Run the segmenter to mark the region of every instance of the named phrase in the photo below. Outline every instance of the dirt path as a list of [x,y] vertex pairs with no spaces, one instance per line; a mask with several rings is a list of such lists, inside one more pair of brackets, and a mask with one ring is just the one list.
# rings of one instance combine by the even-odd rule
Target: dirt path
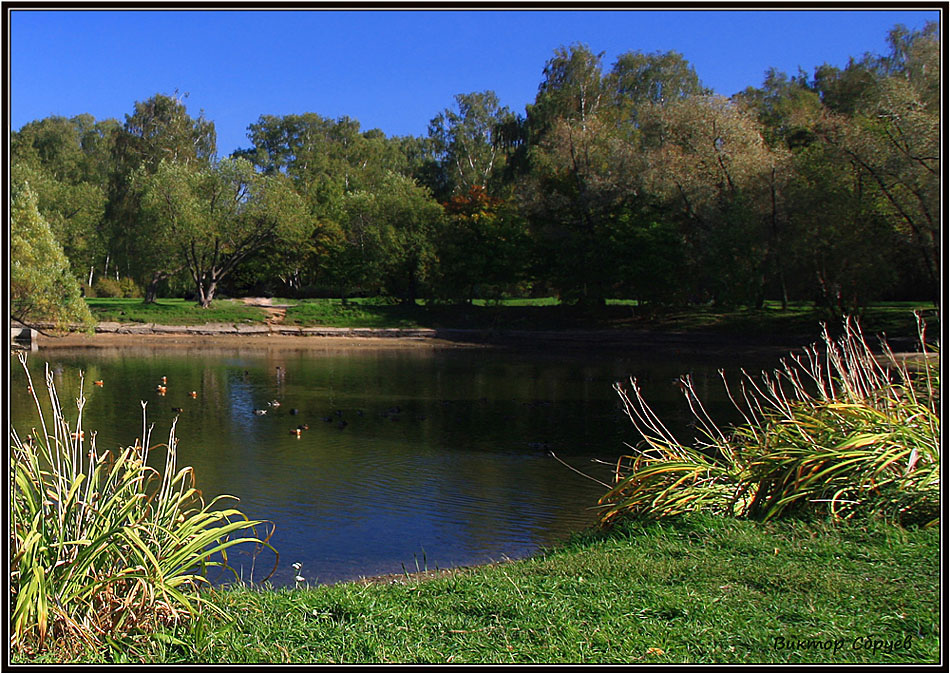
[[279,325],[283,323],[288,308],[295,305],[278,305],[274,304],[271,298],[255,297],[246,297],[241,299],[246,305],[261,308],[267,316],[265,320],[266,324],[271,325]]

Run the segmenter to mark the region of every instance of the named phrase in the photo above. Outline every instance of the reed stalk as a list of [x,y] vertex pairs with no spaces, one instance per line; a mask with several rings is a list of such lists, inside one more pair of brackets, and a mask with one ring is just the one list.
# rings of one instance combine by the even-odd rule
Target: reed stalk
[[782,360],[779,368],[755,377],[743,370],[738,391],[732,390],[723,374],[726,393],[745,423],[724,428],[709,417],[688,377],[680,382],[701,437],[686,445],[676,439],[649,406],[634,378],[628,387],[614,385],[627,414],[643,440],[617,462],[614,485],[600,500],[602,524],[607,525],[622,517],[661,518],[699,509],[761,520],[792,514],[848,518],[860,513],[901,522],[938,523],[940,496],[939,465],[939,366],[934,349],[927,343],[923,319],[917,316],[923,365],[915,369],[898,360],[883,338],[881,356],[871,351],[857,323],[846,319],[842,336],[835,341],[823,328],[823,346],[813,345]]
[[[271,549],[267,535],[263,540],[255,534],[264,521],[250,520],[237,509],[220,507],[220,503],[235,497],[221,495],[206,504],[196,487],[193,469],[177,467],[177,442],[173,423],[166,443],[151,446],[152,426],[147,424],[146,403],[142,403],[142,434],[132,445],[115,451],[97,451],[95,433],[85,434],[82,423],[85,400],[81,373],[75,424],[71,427],[63,411],[47,364],[45,379],[51,417],[47,418],[33,385],[25,354],[19,356],[33,394],[37,423],[25,438],[11,426],[12,479],[10,508],[12,649],[35,654],[54,642],[60,650],[79,650],[117,643],[129,646],[162,626],[187,623],[206,611],[219,610],[206,588],[206,571],[213,566],[227,569],[227,549],[243,543]],[[149,454],[157,450],[165,450],[164,469],[160,472],[148,465]]]

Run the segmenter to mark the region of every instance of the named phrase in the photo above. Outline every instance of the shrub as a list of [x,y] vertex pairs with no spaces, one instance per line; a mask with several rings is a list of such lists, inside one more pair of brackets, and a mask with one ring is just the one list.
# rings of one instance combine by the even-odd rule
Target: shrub
[[123,296],[123,292],[119,281],[115,279],[105,276],[100,276],[94,281],[93,288],[96,297],[109,298],[117,298]]
[[[235,509],[214,509],[223,495],[206,504],[194,486],[193,470],[176,466],[177,441],[173,422],[167,444],[149,447],[151,428],[146,426],[144,401],[142,435],[133,445],[115,452],[97,453],[94,433],[84,439],[82,416],[85,403],[81,376],[77,418],[72,432],[63,413],[47,365],[46,384],[53,413],[49,427],[35,392],[38,426],[23,440],[11,426],[13,478],[11,501],[11,568],[12,646],[15,651],[35,654],[52,641],[66,650],[120,643],[124,652],[134,649],[135,640],[160,626],[188,622],[206,610],[219,611],[207,593],[199,593],[209,567],[227,567],[227,548],[245,542],[274,549],[252,533],[263,522],[251,521]],[[165,448],[164,472],[147,466],[150,453]],[[25,355],[19,356],[33,390]],[[252,535],[234,538],[230,536],[247,531]]]
[[643,438],[645,446],[617,461],[614,487],[601,498],[601,522],[606,525],[622,517],[659,518],[701,509],[765,520],[789,514],[822,514],[845,518],[861,513],[900,522],[936,523],[939,518],[939,365],[928,357],[923,321],[918,317],[924,360],[919,370],[898,361],[883,341],[884,357],[876,358],[866,343],[859,327],[846,319],[843,334],[836,342],[823,331],[824,350],[813,346],[785,361],[771,374],[763,373],[758,380],[745,373],[737,396],[726,386],[726,391],[746,423],[723,430],[708,416],[688,377],[682,380],[685,395],[702,437],[690,446],[677,441],[644,399],[634,379],[628,392],[619,383],[615,386],[628,415]]
[[131,278],[127,277],[124,277],[119,280],[119,289],[121,293],[121,297],[128,298],[139,298],[143,296],[143,292],[140,286]]
[[92,329],[94,322],[86,304],[82,301],[79,283],[70,270],[69,262],[47,221],[39,212],[37,197],[27,183],[16,181],[11,186],[11,207],[9,224],[10,246],[9,271],[9,317],[28,325],[50,321],[57,329],[77,324],[86,329]]

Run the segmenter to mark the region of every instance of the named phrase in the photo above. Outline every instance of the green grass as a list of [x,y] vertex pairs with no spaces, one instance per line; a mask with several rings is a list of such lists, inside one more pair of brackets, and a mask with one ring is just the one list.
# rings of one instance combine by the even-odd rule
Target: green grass
[[284,321],[286,325],[373,328],[408,328],[425,327],[426,312],[423,306],[407,306],[374,298],[364,299],[349,299],[345,304],[339,299],[310,299],[304,300],[282,299],[273,299],[274,304],[289,304]]
[[[407,575],[399,584],[345,584],[274,590],[232,589],[216,597],[231,617],[226,621],[213,619],[152,641],[145,661],[159,663],[651,663],[937,663],[939,655],[939,530],[903,529],[878,522],[803,523],[792,521],[761,523],[698,514],[662,523],[620,526],[609,534],[591,532],[560,548],[527,560],[467,570],[425,581]],[[885,651],[883,641],[901,644]],[[117,651],[110,660],[128,657]]]
[[[290,305],[283,323],[296,326],[387,328],[437,328],[542,330],[625,329],[703,333],[741,337],[810,337],[817,333],[820,322],[827,322],[833,332],[841,322],[805,303],[793,304],[783,311],[776,302],[769,302],[761,309],[720,310],[707,307],[691,307],[646,314],[631,300],[610,300],[605,308],[593,311],[562,305],[553,297],[539,298],[514,298],[497,301],[478,300],[471,305],[454,305],[420,302],[409,306],[378,298],[355,298],[345,304],[339,299],[272,299],[274,304]],[[193,302],[179,299],[162,299],[149,306],[138,299],[86,298],[91,311],[97,321],[137,322],[176,325],[191,325],[211,322],[232,323],[263,323],[267,315],[258,308],[246,306],[235,300],[216,300],[209,309],[202,309]],[[859,318],[867,335],[885,332],[891,338],[916,336],[915,309],[922,309],[933,315],[932,306],[925,302],[877,303],[865,309]],[[933,335],[939,331],[939,324],[934,316],[929,318]]]
[[242,302],[233,300],[215,300],[208,309],[201,309],[194,301],[174,298],[159,299],[154,304],[145,304],[141,299],[131,298],[85,298],[95,320],[100,322],[151,323],[167,325],[195,325],[207,323],[263,323],[267,315],[259,308],[247,306]]

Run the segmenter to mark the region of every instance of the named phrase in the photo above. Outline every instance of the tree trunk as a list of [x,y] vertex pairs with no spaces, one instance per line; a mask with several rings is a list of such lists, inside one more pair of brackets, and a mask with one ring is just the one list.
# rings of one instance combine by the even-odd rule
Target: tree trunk
[[145,291],[144,303],[149,304],[155,303],[157,298],[157,292],[158,280],[153,277],[148,284]]
[[198,305],[206,309],[210,307],[212,301],[215,293],[217,281],[215,280],[211,280],[206,283],[202,282],[197,283],[198,299]]
[[162,272],[155,272],[152,276],[146,287],[144,301],[147,304],[155,303],[157,298],[157,291],[159,283],[170,275]]

